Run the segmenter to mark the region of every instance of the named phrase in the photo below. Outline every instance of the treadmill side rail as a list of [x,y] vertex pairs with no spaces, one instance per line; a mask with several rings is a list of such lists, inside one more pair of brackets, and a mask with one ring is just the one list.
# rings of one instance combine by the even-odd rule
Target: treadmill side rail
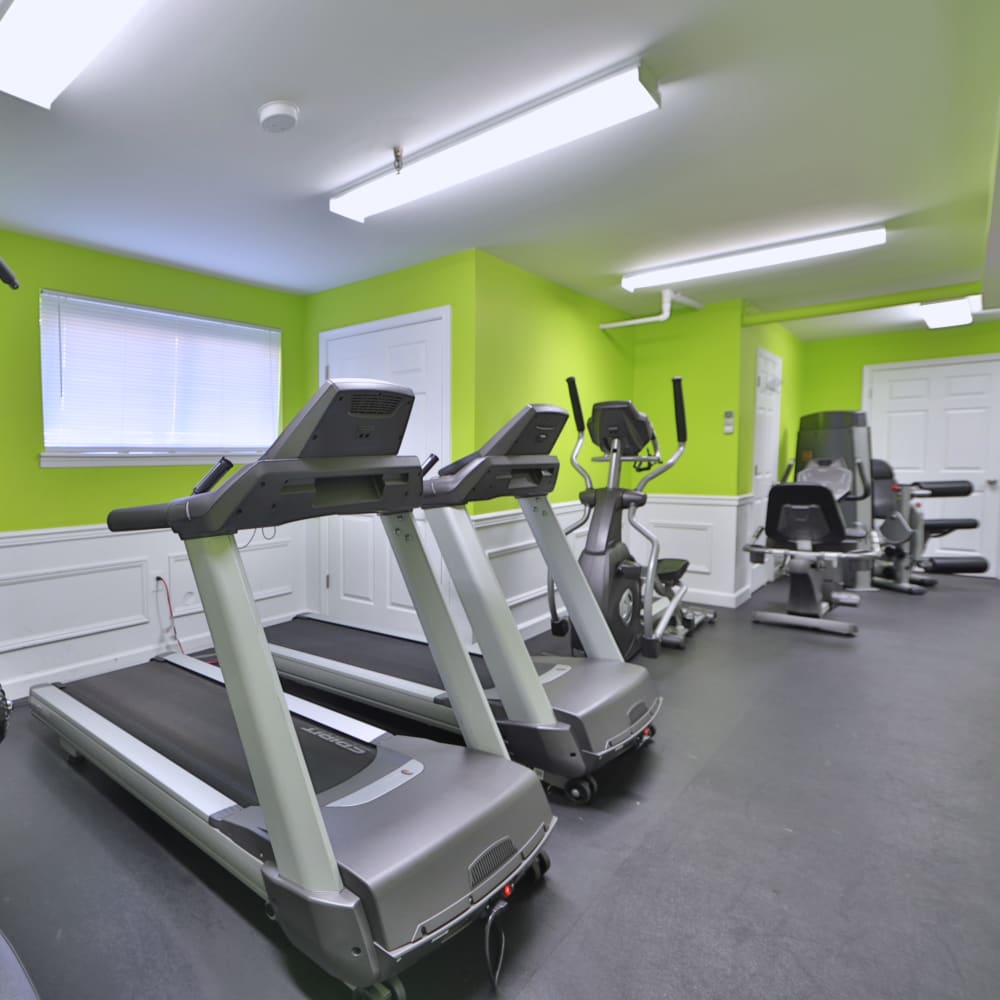
[[34,687],[31,692],[31,707],[33,715],[54,730],[64,742],[76,750],[195,843],[227,870],[260,896],[265,895],[259,860],[238,846],[224,833],[209,824],[212,816],[235,807],[236,803],[57,687],[48,684]]

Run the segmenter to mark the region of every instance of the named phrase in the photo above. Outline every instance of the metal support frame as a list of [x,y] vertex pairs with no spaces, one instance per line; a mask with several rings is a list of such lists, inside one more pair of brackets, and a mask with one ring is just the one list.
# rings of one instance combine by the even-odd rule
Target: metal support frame
[[379,517],[404,579],[465,742],[468,747],[506,758],[508,753],[468,653],[462,641],[421,542],[412,511]]
[[571,548],[547,496],[520,499],[519,503],[544,560],[557,587],[588,658],[616,661],[621,659],[621,653],[595,596]]
[[427,508],[424,513],[437,542],[487,664],[491,666],[491,677],[509,719],[541,725],[554,725],[557,719],[517,625],[509,611],[504,593],[487,556],[478,540],[468,511],[463,508]]
[[187,539],[185,543],[206,616],[253,781],[267,824],[277,868],[283,878],[311,892],[341,892],[343,883],[277,675],[234,536],[226,535]]

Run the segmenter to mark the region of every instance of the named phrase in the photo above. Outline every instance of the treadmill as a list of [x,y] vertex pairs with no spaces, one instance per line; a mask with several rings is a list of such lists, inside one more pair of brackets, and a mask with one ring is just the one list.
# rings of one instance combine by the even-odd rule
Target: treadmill
[[235,541],[236,531],[338,513],[409,511],[420,491],[422,474],[417,458],[396,455],[413,403],[412,391],[383,381],[346,380],[327,383],[262,456],[213,489],[229,465],[221,462],[189,497],[158,505],[113,511],[107,520],[111,531],[172,529],[184,540],[222,669],[189,657],[172,657],[66,684],[36,686],[30,694],[33,713],[56,731],[65,750],[92,761],[259,894],[290,940],[329,973],[355,989],[355,997],[400,1000],[406,995],[396,975],[477,917],[498,915],[519,878],[543,874],[549,863],[542,850],[555,821],[534,773],[511,762],[473,672],[463,679],[459,661],[449,677],[449,694],[469,749],[395,735],[282,693]]
[[[0,1000],[38,1000],[38,995],[28,973],[13,947],[0,929]],[[6,735],[11,706],[1,685],[0,688],[0,743]]]
[[[558,458],[549,454],[568,416],[564,409],[533,404],[522,409],[481,448],[426,479],[419,503],[437,540],[484,655],[471,659],[512,757],[539,770],[547,783],[563,789],[570,799],[582,805],[591,801],[598,788],[593,772],[630,749],[645,745],[655,733],[653,722],[662,704],[645,667],[625,662],[547,499],[558,473]],[[266,629],[277,669],[283,677],[445,729],[458,729],[453,704],[441,681],[451,656],[467,656],[464,649],[441,651],[424,606],[429,598],[441,600],[437,581],[431,575],[409,592],[430,644],[354,629],[308,613]],[[517,497],[543,555],[579,628],[590,657],[530,656],[466,508],[469,501]],[[391,516],[382,518],[390,541],[398,535]]]

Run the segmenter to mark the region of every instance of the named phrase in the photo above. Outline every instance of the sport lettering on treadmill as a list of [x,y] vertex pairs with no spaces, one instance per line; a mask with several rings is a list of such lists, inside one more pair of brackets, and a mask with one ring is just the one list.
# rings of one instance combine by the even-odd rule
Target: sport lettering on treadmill
[[325,741],[336,745],[349,752],[362,755],[366,752],[364,748],[354,743],[342,735],[314,726],[302,726],[301,731],[311,734]]

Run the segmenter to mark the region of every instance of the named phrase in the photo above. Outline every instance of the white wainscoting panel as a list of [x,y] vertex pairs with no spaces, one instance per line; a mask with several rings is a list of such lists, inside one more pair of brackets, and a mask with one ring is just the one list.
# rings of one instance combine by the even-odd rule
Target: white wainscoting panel
[[[547,597],[547,571],[527,522],[519,509],[473,516],[473,521],[480,541],[503,588],[509,606],[522,633],[528,637],[547,631],[550,620]],[[448,580],[447,595],[461,633],[472,648],[476,648],[471,630],[452,585]],[[583,507],[577,502],[566,502],[553,505],[558,520],[565,530],[581,516]],[[578,553],[583,548],[584,534],[579,532],[570,539],[571,548]]]
[[[169,587],[179,639],[188,651],[209,645],[210,638],[183,543],[169,530],[114,534],[101,525],[0,534],[0,681],[11,698],[23,698],[34,683],[72,679],[137,662],[175,647],[165,589],[159,578]],[[238,537],[250,581],[263,619],[267,624],[317,606],[319,590],[317,547],[318,531],[314,521],[283,526],[268,535],[243,533]]]
[[[690,589],[686,601],[731,608],[743,603],[750,597],[749,557],[741,548],[754,529],[748,526],[752,499],[751,495],[729,496],[650,494],[647,503],[639,512],[638,521],[660,540],[660,558],[681,558],[690,561],[684,580]],[[649,543],[628,527],[626,541],[635,558],[642,563],[648,557]]]
[[[103,525],[0,534],[0,680],[11,698],[24,698],[32,684],[80,677],[135,663],[175,647],[162,578],[169,588],[179,637],[186,650],[195,650],[211,642],[190,567],[180,539],[165,530],[112,535]],[[749,524],[751,497],[651,495],[640,519],[660,537],[662,555],[688,559],[689,600],[732,608],[749,598],[749,561],[740,548],[757,526]],[[274,534],[241,535],[238,539],[262,619],[268,624],[321,606],[321,524],[316,520],[279,527]],[[546,632],[549,624],[545,566],[520,509],[474,516],[475,527],[524,636]],[[445,592],[464,640],[473,647],[471,630],[451,581],[445,578]],[[553,505],[564,528],[579,519],[583,509],[577,501]],[[639,560],[646,556],[646,541],[627,530],[626,540]],[[576,554],[584,547],[583,529],[569,538]]]

